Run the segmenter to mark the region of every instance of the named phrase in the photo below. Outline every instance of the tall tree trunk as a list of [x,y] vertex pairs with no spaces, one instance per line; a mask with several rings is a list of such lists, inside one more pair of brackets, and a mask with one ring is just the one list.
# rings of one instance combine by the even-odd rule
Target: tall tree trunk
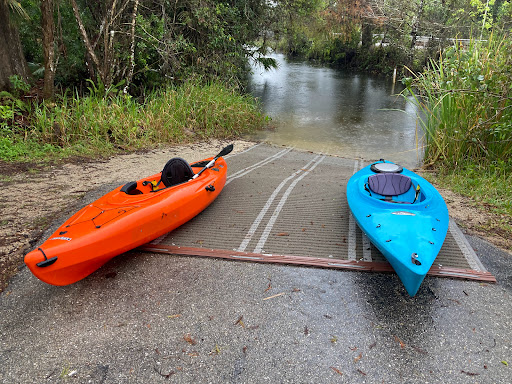
[[76,19],[81,33],[85,48],[86,48],[88,55],[86,55],[86,58],[90,73],[94,73],[91,71],[97,71],[100,77],[103,82],[105,77],[101,69],[100,63],[91,44],[81,17],[79,11],[78,6],[75,0],[70,0],[73,10]]
[[52,99],[54,95],[54,81],[56,69],[55,66],[55,34],[54,11],[54,4],[53,0],[41,0],[41,22],[43,37],[43,51],[45,72],[44,73],[43,98],[48,99]]
[[130,54],[129,69],[128,74],[126,78],[126,84],[124,88],[124,94],[128,93],[128,89],[133,77],[135,65],[135,30],[137,13],[139,0],[134,0],[134,6],[132,14],[131,29],[131,35]]
[[9,9],[5,1],[0,0],[0,90],[11,90],[10,76],[17,75],[28,81],[31,77],[27,62],[24,56],[17,28],[10,19],[9,14]]
[[362,22],[362,33],[361,40],[362,48],[365,49],[370,49],[373,45],[373,23],[369,20],[363,19]]

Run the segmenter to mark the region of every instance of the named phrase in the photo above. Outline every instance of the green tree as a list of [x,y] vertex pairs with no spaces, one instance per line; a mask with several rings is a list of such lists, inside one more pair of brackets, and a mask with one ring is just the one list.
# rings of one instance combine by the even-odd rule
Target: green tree
[[[267,64],[272,63],[260,58],[267,43],[266,35],[271,28],[270,23],[275,14],[274,7],[264,0],[112,0],[101,2],[94,2],[83,0],[53,1],[54,5],[54,55],[55,81],[65,86],[78,85],[88,78],[94,81],[97,88],[111,89],[124,80],[125,91],[140,92],[144,88],[158,87],[164,84],[184,81],[193,76],[199,76],[206,79],[219,78],[237,85],[248,71],[247,58],[251,56]],[[21,29],[25,53],[29,61],[41,65],[48,53],[44,54],[41,43],[42,37],[51,35],[43,31],[43,15],[45,11],[40,0],[26,0],[25,6],[32,19],[22,22]]]
[[27,62],[24,56],[17,26],[15,20],[15,15],[22,17],[27,17],[26,13],[19,3],[15,0],[0,0],[0,90],[9,90],[11,87],[10,77],[16,75],[26,80],[30,79],[30,73]]
[[319,12],[325,9],[327,5],[321,0],[278,0],[273,3],[273,20],[272,28],[278,39],[282,39],[280,47],[286,51],[290,55],[304,55],[311,47],[313,36],[317,32],[322,29],[321,24],[323,24],[319,17]]

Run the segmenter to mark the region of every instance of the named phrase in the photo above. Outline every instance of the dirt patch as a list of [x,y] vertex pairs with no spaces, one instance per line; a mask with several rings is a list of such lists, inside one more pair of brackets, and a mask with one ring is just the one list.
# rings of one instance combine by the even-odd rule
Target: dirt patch
[[[23,256],[42,240],[41,236],[58,217],[68,217],[80,208],[80,200],[86,193],[107,185],[119,185],[159,172],[169,158],[177,156],[193,161],[215,155],[226,145],[231,142],[213,140],[194,144],[177,146],[141,153],[123,154],[100,160],[73,159],[63,164],[46,165],[38,164],[18,164],[0,163],[0,186],[2,190],[0,197],[0,292],[6,287],[9,280],[23,264]],[[500,231],[497,223],[503,219],[489,213],[484,208],[476,207],[471,201],[448,190],[439,189],[447,203],[451,217],[467,232],[478,235],[495,245],[508,251],[512,250],[512,240]],[[234,140],[234,153],[240,152],[255,144],[253,142]]]
[[32,169],[42,169],[44,168],[40,165],[32,163],[10,163],[0,160],[0,174],[4,182],[10,178],[8,177],[18,173],[27,172]]
[[211,140],[213,141],[177,146],[141,153],[124,154],[98,160],[74,159],[62,164],[49,165],[33,163],[10,164],[4,162],[0,163],[0,187],[2,191],[0,198],[0,293],[6,287],[9,280],[23,264],[23,256],[41,240],[41,236],[59,216],[69,216],[80,208],[80,199],[88,192],[107,184],[118,185],[160,172],[167,161],[174,156],[181,157],[189,161],[194,161],[215,155],[227,144],[234,142],[234,153],[240,152],[255,144],[251,142],[238,140],[232,141]]
[[509,233],[501,227],[506,226],[512,227],[512,218],[493,213],[485,206],[449,190],[435,186],[443,197],[448,207],[450,216],[466,233],[478,236],[484,239],[498,247],[510,253],[512,250],[512,238],[510,238]]

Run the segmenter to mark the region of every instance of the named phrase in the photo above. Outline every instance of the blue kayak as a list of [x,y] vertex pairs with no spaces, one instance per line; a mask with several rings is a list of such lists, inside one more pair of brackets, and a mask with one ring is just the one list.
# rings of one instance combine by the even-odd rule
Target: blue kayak
[[347,198],[349,206],[356,221],[362,230],[387,259],[398,275],[410,296],[414,296],[438,254],[445,239],[448,228],[449,220],[447,207],[441,195],[429,182],[415,173],[389,161],[381,160],[360,170],[351,177],[347,185]]

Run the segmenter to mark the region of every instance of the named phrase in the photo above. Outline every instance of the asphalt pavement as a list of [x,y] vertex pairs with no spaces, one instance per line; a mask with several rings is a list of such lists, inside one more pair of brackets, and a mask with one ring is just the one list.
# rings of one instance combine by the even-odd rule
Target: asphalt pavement
[[[508,383],[512,381],[512,256],[475,237],[466,237],[485,268],[496,277],[496,284],[449,278],[427,277],[414,298],[408,296],[396,275],[245,262],[133,251],[114,259],[89,277],[70,286],[53,287],[38,280],[23,266],[0,297],[0,383],[341,383]],[[84,205],[112,189],[112,185],[105,185],[88,193],[79,204]],[[216,236],[213,226],[208,236]]]

